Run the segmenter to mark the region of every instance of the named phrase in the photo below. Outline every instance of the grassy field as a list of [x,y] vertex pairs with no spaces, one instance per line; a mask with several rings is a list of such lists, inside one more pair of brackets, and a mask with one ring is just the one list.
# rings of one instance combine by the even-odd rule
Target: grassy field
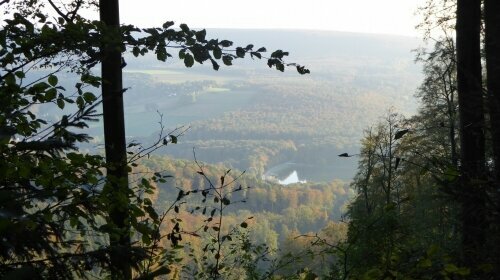
[[128,100],[125,97],[125,104],[127,112],[127,134],[130,136],[145,136],[157,131],[159,127],[158,122],[160,118],[157,110],[164,115],[163,122],[166,127],[175,127],[183,125],[189,125],[195,122],[206,120],[222,116],[229,111],[237,111],[242,109],[251,104],[258,95],[256,91],[241,89],[231,89],[230,88],[211,88],[204,92],[199,92],[194,95],[170,96],[166,96],[154,103],[156,110],[148,110],[147,106],[143,104],[137,104],[135,99]]

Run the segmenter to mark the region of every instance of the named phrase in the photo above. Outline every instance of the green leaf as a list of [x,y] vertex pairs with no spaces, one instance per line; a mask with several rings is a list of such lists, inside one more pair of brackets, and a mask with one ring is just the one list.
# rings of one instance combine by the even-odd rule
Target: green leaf
[[228,55],[224,56],[223,57],[223,63],[228,66],[232,65],[232,63],[233,57],[232,57]]
[[[99,87],[101,83],[99,82],[101,81],[100,77],[95,76],[88,74],[84,74],[81,76],[81,80],[84,84],[85,83],[89,84],[95,87]],[[78,86],[77,87],[78,89]]]
[[197,40],[200,42],[204,42],[206,41],[205,36],[206,38],[206,30],[204,29],[195,33],[196,39]]
[[164,51],[158,51],[157,54],[157,59],[160,61],[165,62],[167,58],[167,53]]
[[214,48],[212,52],[213,52],[213,55],[215,59],[220,59],[222,56],[222,51],[218,46]]
[[456,272],[455,274],[462,276],[466,276],[470,275],[470,268],[462,267],[460,267]]
[[82,96],[84,100],[88,103],[90,103],[96,100],[96,98],[94,94],[90,92],[84,92]]
[[174,25],[174,22],[172,21],[168,21],[166,22],[161,26],[165,29],[169,29],[168,28]]
[[233,44],[234,43],[228,40],[223,40],[219,42],[219,46],[220,45],[223,47],[231,47]]
[[277,63],[276,65],[276,69],[280,70],[278,71],[284,72],[285,68],[284,64],[280,63]]
[[58,81],[58,78],[54,75],[50,75],[48,78],[48,82],[52,87],[53,85],[53,87],[57,85]]
[[256,52],[251,52],[251,56],[253,57],[254,56],[260,59],[262,58],[262,55],[260,53]]
[[241,58],[244,58],[245,54],[246,53],[244,49],[240,47],[237,47],[236,50],[236,55]]
[[157,220],[159,217],[157,213],[154,208],[150,205],[148,205],[144,207],[145,210],[152,219]]
[[219,65],[214,59],[210,59],[214,70],[216,71],[219,70],[220,66]]
[[46,101],[51,101],[56,98],[57,94],[57,90],[54,88],[50,88],[50,89],[46,91],[45,96],[46,97],[44,97]]
[[83,100],[82,96],[78,96],[76,100],[77,107],[78,106],[81,110],[84,106],[84,98]]
[[57,105],[60,109],[64,109],[65,105],[65,103],[64,99],[60,98],[56,100],[57,104]]
[[184,24],[180,24],[180,26],[179,26],[183,32],[188,33],[190,30],[188,26],[189,25],[182,23]]
[[449,273],[456,273],[454,272],[458,271],[458,267],[456,265],[452,264],[445,264],[444,266],[444,270]]
[[16,73],[15,71],[15,76],[20,79],[26,78],[25,77],[25,73],[22,71],[17,71]]
[[38,12],[38,13],[35,14],[36,17],[40,19],[39,20],[38,22],[40,23],[44,23],[46,20],[46,16],[43,14]]
[[194,59],[192,55],[188,53],[186,53],[184,58],[184,62],[185,66],[189,68],[193,66],[194,62]]
[[287,56],[290,54],[287,52],[285,52],[281,50],[278,50],[274,52],[271,54],[271,58],[272,57],[276,58],[281,59],[285,56]]
[[186,55],[186,49],[183,49],[179,51],[179,59],[184,59]]
[[140,48],[136,46],[134,46],[132,52],[135,57],[138,57],[140,53]]
[[299,74],[303,75],[305,74],[309,74],[310,72],[310,70],[305,68],[304,66],[297,65],[296,68]]
[[423,268],[427,268],[432,266],[432,261],[430,259],[426,258],[422,260],[421,260],[418,265],[419,267]]
[[11,73],[7,74],[4,78],[6,84],[9,85],[14,85],[16,84],[16,80],[15,76]]

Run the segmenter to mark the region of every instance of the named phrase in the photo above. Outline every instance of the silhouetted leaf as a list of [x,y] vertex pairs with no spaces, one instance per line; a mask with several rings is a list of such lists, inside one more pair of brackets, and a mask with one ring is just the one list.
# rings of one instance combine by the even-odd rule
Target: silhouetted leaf
[[244,58],[246,52],[245,51],[242,47],[237,47],[236,50],[236,55],[241,58]]
[[401,158],[397,157],[396,156],[395,168],[393,169],[397,170],[398,167],[401,160]]
[[64,109],[65,105],[64,99],[57,99],[57,105],[60,109]]
[[228,47],[232,46],[233,42],[226,40],[221,40],[223,41],[219,42],[219,46],[220,45],[223,47]]
[[206,40],[205,41],[206,34],[206,30],[204,29],[200,31],[197,31],[195,34],[196,39],[200,42],[205,42]]
[[191,54],[187,53],[186,53],[184,57],[184,62],[185,66],[189,68],[193,66],[194,62],[194,58]]
[[57,76],[53,75],[50,75],[48,79],[48,83],[52,86],[56,86],[58,82],[58,80]]
[[212,64],[213,69],[216,71],[218,71],[220,67],[218,63],[213,59],[210,59]]
[[407,129],[403,129],[405,130],[401,130],[397,132],[396,133],[394,137],[394,140],[397,140],[401,138],[407,133],[410,131]]
[[190,31],[189,27],[187,26],[189,25],[182,23],[184,24],[180,24],[179,26],[183,32],[187,32],[186,33]]
[[252,58],[254,56],[260,59],[262,58],[262,55],[260,53],[256,52],[252,52],[250,53]]
[[185,194],[183,190],[180,190],[178,194],[176,201],[177,199],[177,201],[181,199],[185,196]]
[[165,29],[169,29],[168,28],[174,25],[174,22],[172,21],[168,21],[166,22],[161,26]]
[[222,57],[223,63],[227,66],[233,65],[232,64],[233,57],[229,56],[230,55],[226,55]]
[[222,50],[217,46],[215,47],[214,48],[212,52],[215,59],[220,59],[222,56]]

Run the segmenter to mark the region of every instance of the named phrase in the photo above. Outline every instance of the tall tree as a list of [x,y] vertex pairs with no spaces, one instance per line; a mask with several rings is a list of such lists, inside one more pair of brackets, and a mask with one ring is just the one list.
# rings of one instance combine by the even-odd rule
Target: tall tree
[[484,205],[485,201],[484,192],[484,181],[486,177],[485,156],[484,119],[481,66],[481,42],[480,38],[481,22],[481,0],[457,0],[456,29],[457,73],[457,88],[459,104],[461,156],[461,174],[462,178],[459,199],[462,205],[463,260],[466,266],[473,267],[480,263],[483,256],[481,248],[484,244],[485,238],[486,215]]
[[[116,199],[110,199],[109,212],[109,222],[117,228],[117,234],[110,234],[110,244],[113,249],[110,256],[113,279],[129,279],[133,276],[130,264],[130,223],[128,215],[129,200],[128,193],[127,150],[125,138],[125,115],[123,107],[122,56],[122,40],[102,40],[110,43],[102,45],[102,62],[101,66],[103,115],[104,125],[104,145],[105,145],[108,182],[109,196]],[[118,0],[100,0],[99,5],[100,20],[105,24],[103,38],[120,38],[120,16]]]
[[[484,0],[484,7],[485,31],[485,48],[486,58],[487,80],[487,88],[491,122],[495,124],[500,123],[500,12],[500,2],[492,0]],[[496,125],[491,126],[493,141],[493,147],[495,162],[496,179],[497,185],[500,181],[500,127]]]
[[100,19],[105,25],[103,34],[104,42],[109,42],[102,45],[102,94],[105,149],[107,168],[107,174],[109,181],[109,195],[115,199],[109,199],[109,222],[117,228],[117,234],[110,234],[110,244],[113,249],[110,256],[113,279],[131,279],[130,252],[130,219],[128,215],[129,201],[128,188],[127,153],[125,135],[125,124],[123,98],[122,71],[122,41],[114,38],[121,38],[119,11],[119,0],[99,0]]
[[435,44],[434,49],[429,52],[424,51],[418,55],[418,61],[424,62],[423,71],[425,76],[424,80],[418,90],[416,95],[421,101],[422,105],[416,118],[420,119],[426,128],[433,133],[426,133],[427,138],[434,138],[430,141],[430,145],[434,146],[437,142],[448,155],[447,159],[456,170],[458,167],[458,140],[457,136],[458,116],[458,112],[456,86],[456,72],[455,43],[453,38],[447,36],[439,39]]
[[500,275],[500,242],[498,235],[500,232],[500,193],[499,189],[500,183],[500,96],[500,1],[490,0],[484,0],[485,39],[486,62],[487,74],[487,92],[489,107],[493,151],[494,165],[494,183],[491,192],[494,196],[494,200],[496,203],[496,216],[494,219],[493,235],[494,233],[498,238],[493,238],[496,245],[494,250],[491,255],[494,256],[497,275]]

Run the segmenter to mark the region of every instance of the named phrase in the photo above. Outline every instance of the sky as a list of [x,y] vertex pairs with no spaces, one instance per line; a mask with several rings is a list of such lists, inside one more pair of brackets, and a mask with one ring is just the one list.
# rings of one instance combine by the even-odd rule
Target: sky
[[120,0],[121,22],[144,27],[161,26],[166,20],[172,20],[178,23],[185,23],[194,28],[256,28],[301,29],[324,30],[387,34],[402,35],[414,37],[420,35],[414,28],[418,21],[418,16],[414,14],[418,7],[424,4],[426,0],[279,0],[252,0],[248,1],[228,0],[141,0]]

